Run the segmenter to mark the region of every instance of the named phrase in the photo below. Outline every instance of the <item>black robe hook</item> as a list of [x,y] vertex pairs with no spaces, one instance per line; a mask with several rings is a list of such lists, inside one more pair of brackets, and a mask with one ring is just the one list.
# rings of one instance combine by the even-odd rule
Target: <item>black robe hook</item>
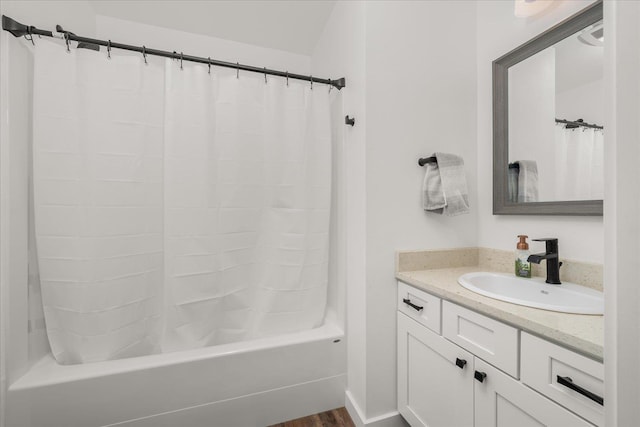
[[350,118],[349,115],[346,115],[345,118],[345,124],[353,127],[355,124],[355,118]]

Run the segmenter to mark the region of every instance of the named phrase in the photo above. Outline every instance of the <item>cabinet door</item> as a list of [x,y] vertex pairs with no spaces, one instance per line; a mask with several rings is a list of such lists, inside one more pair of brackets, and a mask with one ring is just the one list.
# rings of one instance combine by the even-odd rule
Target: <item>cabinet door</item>
[[537,427],[544,426],[571,427],[575,426],[588,427],[594,427],[590,423],[577,416],[481,360],[476,358],[475,363],[475,370],[481,378],[485,374],[482,383],[478,379],[474,379],[475,407],[475,427]]
[[398,313],[398,410],[412,427],[421,426],[435,427],[446,426],[458,427],[473,426],[473,355],[426,328],[402,313]]

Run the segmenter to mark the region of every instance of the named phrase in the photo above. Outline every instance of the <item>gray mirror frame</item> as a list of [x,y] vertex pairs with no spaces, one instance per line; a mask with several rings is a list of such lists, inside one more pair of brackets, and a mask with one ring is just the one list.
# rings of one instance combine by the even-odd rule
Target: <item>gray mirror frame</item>
[[508,146],[509,125],[508,114],[508,68],[545,49],[573,34],[603,19],[603,6],[602,1],[598,1],[501,57],[493,61],[493,215],[560,215],[603,216],[603,200],[560,201],[517,203],[507,201],[507,167],[509,159]]

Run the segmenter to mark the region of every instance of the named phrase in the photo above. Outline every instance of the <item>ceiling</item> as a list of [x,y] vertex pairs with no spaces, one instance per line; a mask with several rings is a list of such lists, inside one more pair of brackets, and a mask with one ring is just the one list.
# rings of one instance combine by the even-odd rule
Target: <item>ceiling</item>
[[166,1],[136,0],[125,1],[119,0],[91,0],[90,3],[96,14],[225,39],[307,55],[311,55],[335,4],[335,0],[300,0],[296,1],[272,0],[200,0]]
[[580,31],[555,44],[554,47],[556,53],[555,57],[556,81],[556,93],[560,93],[566,91],[591,83],[598,81],[602,81],[603,77],[604,61],[604,51],[603,47],[591,46],[583,43],[577,37],[582,31]]

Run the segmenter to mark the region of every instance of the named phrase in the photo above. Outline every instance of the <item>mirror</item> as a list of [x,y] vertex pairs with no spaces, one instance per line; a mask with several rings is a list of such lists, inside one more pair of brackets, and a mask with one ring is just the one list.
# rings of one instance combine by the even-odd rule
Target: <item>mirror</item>
[[597,2],[493,62],[493,144],[494,214],[543,215],[603,215],[603,148],[605,131],[603,127],[603,47],[602,2]]

